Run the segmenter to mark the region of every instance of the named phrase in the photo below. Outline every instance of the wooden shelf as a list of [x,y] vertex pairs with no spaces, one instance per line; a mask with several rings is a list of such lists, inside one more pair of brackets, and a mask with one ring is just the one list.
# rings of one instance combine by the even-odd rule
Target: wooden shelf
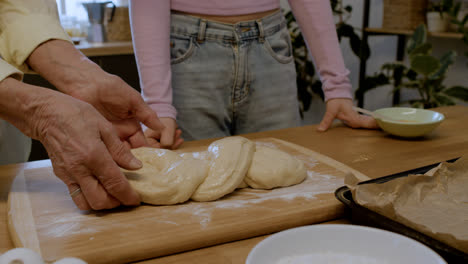
[[[410,30],[388,29],[380,28],[366,28],[365,31],[373,35],[412,35],[414,31]],[[463,35],[461,33],[449,32],[428,32],[428,36],[433,37],[441,38],[445,38],[462,39]]]

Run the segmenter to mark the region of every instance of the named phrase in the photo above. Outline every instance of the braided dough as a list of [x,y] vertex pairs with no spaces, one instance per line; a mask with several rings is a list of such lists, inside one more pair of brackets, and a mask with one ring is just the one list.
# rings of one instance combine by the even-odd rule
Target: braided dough
[[165,205],[182,203],[190,199],[197,201],[210,201],[218,199],[232,192],[237,188],[243,188],[249,186],[253,188],[269,189],[297,184],[303,181],[307,175],[304,164],[289,154],[279,150],[262,146],[257,146],[251,141],[242,137],[237,136],[220,139],[212,143],[206,152],[201,152],[178,154],[170,150],[149,148],[145,147],[131,150],[133,154],[143,162],[143,168],[135,171],[123,170],[133,188],[138,192],[143,202],[158,205]]
[[283,187],[293,185],[302,182],[307,176],[307,172],[304,163],[289,154],[278,149],[271,148],[264,146],[258,145],[255,152],[251,165],[244,179],[248,186],[258,189],[270,189],[278,187]]

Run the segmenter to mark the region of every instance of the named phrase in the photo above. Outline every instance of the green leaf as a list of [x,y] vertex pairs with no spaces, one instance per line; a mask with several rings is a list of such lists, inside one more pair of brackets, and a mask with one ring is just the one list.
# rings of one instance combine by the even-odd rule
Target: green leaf
[[430,43],[424,43],[414,48],[411,53],[409,53],[410,58],[416,55],[430,55],[432,52],[432,44]]
[[337,33],[339,37],[342,36],[346,37],[350,37],[354,32],[354,28],[350,25],[345,23],[340,23],[337,28]]
[[343,8],[349,13],[353,12],[352,11],[352,6],[350,5],[348,5]]
[[453,97],[466,102],[467,100],[468,102],[468,88],[460,86],[454,86],[445,90],[444,93],[449,96]]
[[394,86],[391,92],[393,94],[401,90],[404,86],[400,85],[396,85],[398,86]]
[[468,14],[466,14],[461,23],[462,26],[466,25],[467,22],[468,24]]
[[305,64],[305,70],[308,74],[308,75],[312,76],[315,75],[315,68],[313,63],[309,60],[307,60]]
[[424,24],[420,24],[415,30],[412,36],[408,41],[407,48],[407,52],[410,53],[418,46],[419,46],[426,42],[427,38],[427,32],[426,28]]
[[416,80],[418,76],[418,73],[413,70],[412,71],[411,69],[406,72],[406,77],[410,80]]
[[288,11],[285,15],[288,27],[289,27],[291,23],[295,22],[295,19],[293,13],[290,11]]
[[340,0],[330,0],[331,6],[333,11],[335,11],[338,5],[339,1]]
[[311,85],[311,89],[314,94],[319,96],[323,101],[324,99],[324,93],[322,87],[322,82],[317,80]]
[[440,95],[435,95],[435,98],[434,96],[435,101],[438,105],[439,106],[444,106],[455,105],[455,102],[453,100],[446,96],[442,95],[438,94]]
[[441,78],[445,75],[448,70],[449,66],[453,64],[457,55],[455,51],[451,50],[452,51],[449,51],[442,56],[440,60],[440,68],[433,74],[428,78],[432,79],[436,79]]
[[446,87],[442,84],[444,80],[444,78],[439,78],[437,79],[433,79],[428,81],[431,86],[435,92],[440,92],[444,90],[445,88]]
[[404,72],[406,68],[404,65],[400,65],[400,67],[395,68],[395,70],[393,72],[394,85],[395,85],[399,86],[402,82],[403,76],[404,76]]
[[424,108],[424,105],[422,101],[420,100],[411,100],[410,103],[412,107],[417,108]]
[[297,78],[297,82],[298,98],[301,104],[302,104],[302,109],[300,110],[306,111],[308,110],[311,104],[312,98],[312,94],[308,92],[307,85],[308,87],[308,83],[303,80],[304,79]]
[[381,66],[381,70],[389,70],[393,71],[393,70],[403,64],[400,63],[398,62],[393,63],[393,62],[391,63],[385,63]]
[[368,46],[366,45],[362,46],[363,49],[362,50],[363,54],[361,54],[361,45],[365,44],[362,42],[358,35],[354,33],[354,30],[351,35],[349,37],[349,43],[352,50],[354,54],[364,60],[366,60],[370,57],[369,56],[370,51]]
[[457,3],[450,8],[449,13],[450,16],[456,18],[460,10],[461,6],[461,2],[459,2]]
[[440,67],[441,66],[439,60],[432,56],[426,55],[415,55],[411,61],[411,69],[418,73],[423,75],[428,76],[436,72]]
[[385,75],[381,73],[373,76],[366,76],[364,82],[363,81],[363,86],[358,88],[355,93],[355,96],[358,97],[362,95],[368,91],[384,85],[390,84],[389,78]]
[[403,83],[402,82],[402,86],[403,86],[410,89],[418,89],[420,86],[420,82],[416,80],[415,81],[411,81]]

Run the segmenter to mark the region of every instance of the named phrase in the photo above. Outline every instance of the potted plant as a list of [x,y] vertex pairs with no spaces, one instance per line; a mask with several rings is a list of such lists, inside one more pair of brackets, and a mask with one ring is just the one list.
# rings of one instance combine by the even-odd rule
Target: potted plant
[[428,31],[433,32],[444,32],[448,31],[450,24],[450,17],[449,13],[453,6],[453,0],[431,0],[428,4],[426,15],[427,25]]
[[418,90],[419,98],[413,99],[402,103],[409,103],[412,107],[425,108],[430,108],[447,105],[454,105],[457,100],[468,102],[468,87],[456,86],[447,87],[444,83],[448,69],[454,63],[456,55],[456,51],[448,51],[440,58],[432,57],[432,45],[427,42],[427,31],[425,26],[421,25],[415,31],[411,39],[409,39],[406,51],[409,58],[410,65],[408,66],[401,62],[387,63],[381,67],[381,71],[373,76],[366,78],[365,86],[358,89],[355,93],[364,93],[372,89],[389,84],[394,86],[393,92],[399,91],[404,88]]

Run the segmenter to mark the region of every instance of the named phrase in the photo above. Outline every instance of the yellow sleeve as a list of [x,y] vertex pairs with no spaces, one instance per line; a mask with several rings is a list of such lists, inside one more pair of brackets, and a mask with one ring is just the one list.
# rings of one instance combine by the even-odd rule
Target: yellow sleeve
[[34,49],[42,43],[52,39],[60,39],[70,41],[70,38],[61,26],[58,15],[57,6],[55,0],[0,0],[0,54],[3,59],[12,65],[24,72],[28,71],[28,66],[24,63]]
[[7,63],[1,59],[0,60],[0,81],[1,81],[8,77],[12,77],[16,79],[21,81],[23,76],[23,73],[14,67]]

